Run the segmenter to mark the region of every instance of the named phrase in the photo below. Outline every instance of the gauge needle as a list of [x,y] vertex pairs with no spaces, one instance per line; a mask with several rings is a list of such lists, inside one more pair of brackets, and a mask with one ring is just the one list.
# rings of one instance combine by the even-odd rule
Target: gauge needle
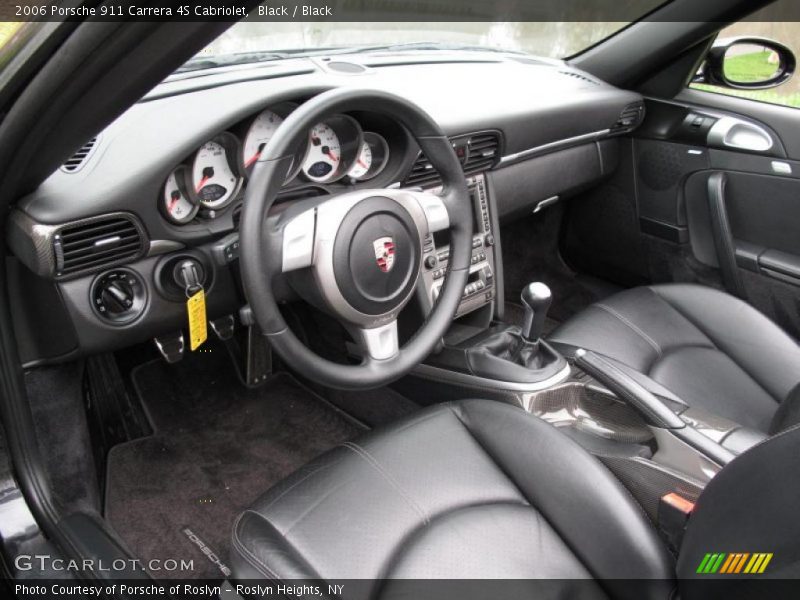
[[364,168],[368,168],[368,165],[364,163],[361,159],[359,159],[357,160],[357,164],[358,164]]
[[327,155],[332,161],[337,162],[338,162],[338,159],[336,155],[327,147],[323,147],[323,153]]
[[175,206],[179,200],[180,198],[173,197],[170,201],[168,207],[168,212],[172,212]]
[[203,188],[210,178],[210,176],[204,176],[197,185],[196,188],[196,192],[198,192]]
[[247,168],[251,165],[256,161],[258,160],[261,155],[261,151],[260,151],[256,153],[245,162],[244,166]]

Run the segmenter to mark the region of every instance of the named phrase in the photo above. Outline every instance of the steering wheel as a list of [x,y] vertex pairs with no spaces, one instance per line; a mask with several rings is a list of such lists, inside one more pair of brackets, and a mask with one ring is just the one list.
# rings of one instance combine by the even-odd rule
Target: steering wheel
[[[320,93],[291,113],[273,135],[255,168],[247,188],[240,225],[240,255],[244,290],[256,322],[282,360],[311,379],[338,389],[362,389],[378,387],[404,375],[427,357],[452,323],[469,274],[472,240],[472,210],[464,175],[451,143],[431,117],[411,102],[386,92],[345,88]],[[441,194],[402,189],[365,189],[278,205],[270,211],[290,169],[295,149],[314,125],[335,114],[359,110],[379,112],[398,120],[409,132],[443,180]],[[345,365],[322,358],[300,341],[283,320],[276,297],[287,282],[298,296],[330,314],[344,325],[362,350],[361,364]],[[436,231],[450,229],[450,253],[445,281],[432,312],[418,331],[401,349],[398,343],[397,316],[413,295],[420,275],[424,241]]]

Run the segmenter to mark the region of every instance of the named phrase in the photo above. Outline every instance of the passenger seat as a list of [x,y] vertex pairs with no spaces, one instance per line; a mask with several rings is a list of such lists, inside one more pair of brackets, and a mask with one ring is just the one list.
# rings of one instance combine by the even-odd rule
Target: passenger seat
[[748,304],[730,295],[708,287],[686,284],[670,284],[632,288],[592,305],[556,329],[547,339],[569,358],[579,348],[593,351],[610,359],[631,376],[654,393],[767,434],[775,433],[800,422],[800,346],[774,323]]

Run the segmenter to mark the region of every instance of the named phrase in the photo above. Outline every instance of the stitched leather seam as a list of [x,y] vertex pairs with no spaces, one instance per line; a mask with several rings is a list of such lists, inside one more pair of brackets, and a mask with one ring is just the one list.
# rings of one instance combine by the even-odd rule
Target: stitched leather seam
[[688,322],[705,335],[716,351],[726,357],[744,373],[771,398],[779,404],[781,403],[781,399],[775,397],[759,380],[728,353],[720,349],[714,339],[696,322],[692,319],[684,312],[670,302],[650,286],[649,289],[670,306],[674,310]]
[[463,419],[457,403],[451,401],[446,405],[466,431],[470,437],[485,455],[492,462],[495,467],[507,480],[514,488],[526,505],[530,506],[535,509],[512,476],[503,469],[496,458],[485,446],[472,431],[468,423]]
[[592,305],[607,312],[616,318],[647,342],[656,352],[659,358],[662,356],[662,351],[660,347],[651,336],[650,336],[624,316],[617,311],[606,305],[601,303],[597,303]]
[[293,518],[291,522],[284,525],[283,531],[275,527],[283,536],[287,538],[295,528],[305,521],[305,519],[311,515],[331,497],[337,493],[340,489],[342,484],[338,483],[329,488],[324,494],[315,494],[312,500],[312,504],[303,509],[298,515]]
[[[486,454],[519,492],[522,498],[528,503],[527,505],[537,512],[540,516],[556,533],[565,545],[585,568],[591,573],[589,567],[582,559],[576,548],[572,547],[568,540],[555,525],[539,507],[531,503],[514,479],[502,469],[492,454],[480,443],[467,424],[462,418],[458,411],[455,403],[451,402],[447,405],[452,410],[455,415]],[[611,479],[611,484],[624,491],[630,499],[632,504],[644,518],[644,521],[652,527],[653,522],[640,503],[636,500],[631,491],[627,489],[606,465],[596,457],[592,457],[600,467],[603,470],[608,473]],[[578,445],[572,439],[571,443]],[[552,425],[546,423],[546,425],[552,427]]]
[[[530,504],[512,500],[499,499],[493,500],[482,501],[449,507],[436,513],[432,517],[431,522],[442,520],[458,512],[480,508],[502,506],[510,506],[530,509],[546,522],[549,525],[538,510]],[[419,535],[421,527],[417,526],[406,533],[395,545],[381,567],[377,576],[375,577],[376,581],[383,581],[389,578],[387,573],[388,569],[396,564],[398,559],[406,550],[408,545],[415,537]]]
[[234,548],[239,551],[243,558],[260,573],[269,579],[272,579],[280,581],[280,577],[244,545],[239,536],[239,526],[245,515],[252,514],[264,519],[261,515],[250,510],[241,513],[234,526],[233,535]]
[[314,475],[337,464],[341,461],[337,461],[321,465],[315,469],[312,470],[278,495],[277,497],[270,501],[268,505],[260,509],[261,512],[265,512],[286,495],[301,484]]
[[352,442],[345,442],[342,446],[348,448],[362,458],[378,472],[398,493],[421,518],[426,525],[430,522],[429,516],[410,496],[387,470],[370,454],[364,449],[358,445]]

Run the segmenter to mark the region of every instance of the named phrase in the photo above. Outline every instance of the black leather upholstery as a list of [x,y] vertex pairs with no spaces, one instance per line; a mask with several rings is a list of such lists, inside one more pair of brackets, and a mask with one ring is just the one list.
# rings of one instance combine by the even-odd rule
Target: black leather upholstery
[[[714,598],[797,598],[798,582],[763,583],[763,579],[790,580],[800,578],[800,520],[797,515],[800,499],[800,425],[792,427],[749,450],[731,462],[707,485],[696,504],[682,545],[677,567],[681,583],[681,596],[683,600]],[[765,573],[756,578],[698,575],[696,571],[707,552],[768,553],[773,554]],[[707,585],[709,579],[714,580],[713,591]]]
[[800,382],[800,346],[767,318],[743,301],[708,287],[685,284],[673,284],[636,288],[620,293],[593,305],[561,326],[549,336],[549,341],[568,354],[578,348],[585,348],[612,359],[656,393],[665,393],[670,397],[763,432],[770,432],[784,428],[790,423],[774,418],[779,407]]
[[[234,525],[233,566],[236,579],[266,578],[282,580],[296,579],[465,578],[555,579],[600,578],[595,597],[667,599],[673,587],[674,564],[642,510],[604,466],[555,428],[517,408],[489,401],[469,401],[432,407],[355,443],[347,443],[313,461],[264,495]],[[658,579],[643,596],[641,588],[633,589],[624,578]],[[366,598],[379,595],[373,590],[361,590]]]

